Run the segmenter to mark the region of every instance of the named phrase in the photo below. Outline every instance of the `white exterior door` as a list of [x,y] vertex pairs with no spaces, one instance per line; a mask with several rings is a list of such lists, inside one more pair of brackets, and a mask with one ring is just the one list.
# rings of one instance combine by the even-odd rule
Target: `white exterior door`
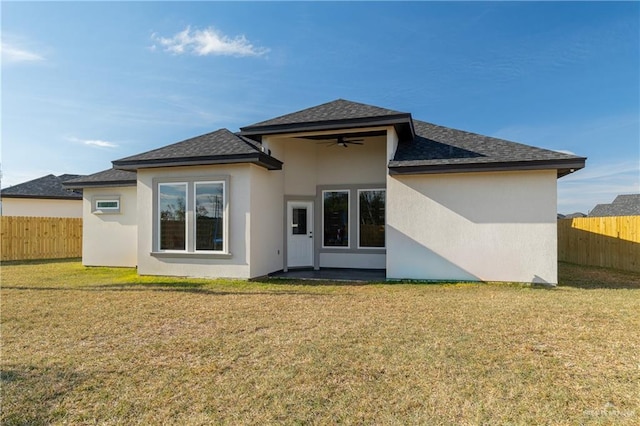
[[313,202],[309,201],[289,201],[287,204],[287,267],[302,267],[313,266],[314,262],[313,223]]

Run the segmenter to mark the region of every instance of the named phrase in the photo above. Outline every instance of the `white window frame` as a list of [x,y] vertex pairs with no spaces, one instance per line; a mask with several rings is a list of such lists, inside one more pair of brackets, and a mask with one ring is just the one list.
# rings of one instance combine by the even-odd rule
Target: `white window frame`
[[[101,214],[120,214],[120,196],[114,195],[109,195],[107,196],[97,196],[93,197],[92,202],[92,213],[100,215]],[[98,203],[102,203],[105,202],[116,202],[117,206],[115,207],[98,207]]]
[[[326,249],[347,250],[351,248],[351,236],[352,230],[351,223],[352,219],[351,214],[351,193],[350,189],[329,189],[325,190],[322,190],[321,203],[321,207],[322,215],[321,213],[322,229],[321,237],[322,239],[322,248]],[[342,192],[347,193],[347,211],[348,215],[347,222],[348,233],[347,231],[348,243],[346,246],[325,246],[325,203],[324,205],[325,198],[325,193],[329,193],[331,192]]]
[[[157,244],[156,250],[159,252],[168,253],[184,253],[188,252],[189,244],[189,233],[188,231],[190,223],[189,218],[189,201],[188,197],[189,191],[189,183],[185,181],[178,181],[174,182],[168,181],[166,182],[159,182],[157,185],[157,216],[156,220]],[[163,186],[175,186],[177,185],[184,185],[185,189],[185,227],[184,231],[185,245],[185,250],[170,250],[161,248],[161,242],[162,238],[161,233],[161,192],[160,188]]]
[[[193,238],[193,252],[198,253],[205,253],[220,254],[228,252],[228,226],[226,188],[226,180],[193,180],[193,198],[192,202],[193,220],[192,232]],[[205,184],[222,184],[222,214],[223,224],[222,235],[223,241],[222,250],[198,250],[196,246],[197,242],[196,236],[197,230],[197,222],[195,214],[196,206],[196,194],[197,186]]]
[[[386,234],[386,215],[387,211],[386,206],[386,188],[368,188],[366,189],[357,189],[357,215],[358,213],[357,222],[357,245],[358,249],[367,250],[377,250],[386,249],[386,241],[387,243]],[[380,247],[376,247],[360,246],[360,227],[361,226],[360,219],[360,196],[361,192],[372,192],[374,191],[379,191],[384,192],[385,210],[384,225],[385,223],[385,245]]]
[[[232,220],[230,212],[229,187],[230,175],[205,175],[204,176],[172,177],[165,177],[159,176],[153,178],[153,217],[152,248],[151,255],[156,257],[175,258],[210,258],[229,259],[233,257],[230,251],[231,246],[230,237],[230,224]],[[196,190],[196,185],[206,183],[221,183],[223,187],[223,250],[196,250],[196,202],[195,198]],[[160,231],[161,223],[161,203],[160,190],[163,185],[178,185],[176,184],[186,185],[185,199],[185,250],[173,250],[161,249],[161,235]]]

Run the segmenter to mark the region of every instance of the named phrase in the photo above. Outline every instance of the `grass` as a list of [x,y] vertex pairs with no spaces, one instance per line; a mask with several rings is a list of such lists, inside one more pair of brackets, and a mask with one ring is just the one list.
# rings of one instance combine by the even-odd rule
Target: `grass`
[[78,261],[4,264],[2,268],[1,424],[334,424],[640,424],[640,275],[560,264],[561,285],[555,289],[515,284],[382,284],[359,285],[270,281],[258,282],[138,277],[133,269],[83,268]]

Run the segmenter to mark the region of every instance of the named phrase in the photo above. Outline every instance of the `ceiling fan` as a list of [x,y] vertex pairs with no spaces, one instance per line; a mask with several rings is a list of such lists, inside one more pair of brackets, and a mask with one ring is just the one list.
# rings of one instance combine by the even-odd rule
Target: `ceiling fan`
[[327,147],[337,145],[346,148],[350,145],[363,145],[363,143],[364,139],[348,139],[344,136],[338,136],[335,141],[332,141],[326,144]]
[[377,130],[375,131],[366,131],[347,133],[329,134],[321,135],[299,136],[302,139],[313,140],[321,142],[324,142],[327,147],[334,146],[348,147],[350,145],[363,145],[366,137],[384,136],[387,133],[383,130]]

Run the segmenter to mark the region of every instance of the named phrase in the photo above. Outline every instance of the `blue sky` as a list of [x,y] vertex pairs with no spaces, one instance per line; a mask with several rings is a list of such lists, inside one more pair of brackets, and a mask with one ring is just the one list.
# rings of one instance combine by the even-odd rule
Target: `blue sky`
[[3,188],[51,173],[89,174],[111,167],[111,161],[224,127],[234,131],[242,126],[340,98],[412,113],[416,119],[588,157],[587,168],[558,181],[558,210],[565,213],[590,210],[595,204],[611,202],[616,194],[640,192],[640,3],[550,2],[395,3],[377,2],[318,3],[302,2],[262,3],[174,2],[62,2],[40,3],[2,1],[1,121]]

